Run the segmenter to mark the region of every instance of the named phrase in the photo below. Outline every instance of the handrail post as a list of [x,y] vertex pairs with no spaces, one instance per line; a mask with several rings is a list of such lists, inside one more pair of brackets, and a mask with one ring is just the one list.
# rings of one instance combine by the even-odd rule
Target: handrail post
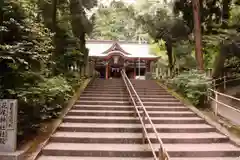
[[165,160],[165,158],[162,146],[160,144],[159,153],[159,160]]
[[143,109],[142,113],[143,112],[142,118],[144,127],[142,130],[142,135],[143,133],[142,138],[142,143],[145,144],[145,139],[146,137],[144,129],[146,125],[145,118],[145,113]]
[[215,116],[217,116],[218,112],[218,94],[219,93],[215,92]]
[[137,117],[137,113],[138,107],[139,106],[137,102],[136,104],[136,97],[133,97],[133,98],[135,102],[135,104],[137,108],[136,107],[137,111],[136,109],[134,114],[135,118]]
[[224,90],[226,90],[226,76],[224,76]]
[[213,83],[213,88],[216,89],[216,80],[214,78]]
[[207,88],[207,102],[211,101],[210,100],[210,98],[209,98],[211,93]]

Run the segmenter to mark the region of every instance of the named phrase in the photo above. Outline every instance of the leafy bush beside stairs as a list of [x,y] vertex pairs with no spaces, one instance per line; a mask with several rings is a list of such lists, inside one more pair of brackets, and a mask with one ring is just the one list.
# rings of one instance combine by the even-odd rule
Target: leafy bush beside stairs
[[167,80],[167,84],[177,92],[181,94],[189,100],[190,100],[191,103],[196,106],[203,106],[207,95],[207,90],[210,86],[211,83],[210,82],[208,77],[203,73],[201,73],[195,70],[192,71],[184,72],[173,78],[168,81]]
[[14,98],[18,99],[19,104],[18,119],[18,140],[19,142],[25,139],[30,135],[34,135],[42,122],[50,119],[57,118],[61,112],[66,103],[71,97],[75,92],[75,91],[81,84],[84,81],[85,77],[81,77],[76,73],[72,73],[67,75],[62,75],[46,78],[40,79],[38,83],[34,84],[26,83],[23,87],[12,90],[8,90],[8,95]]

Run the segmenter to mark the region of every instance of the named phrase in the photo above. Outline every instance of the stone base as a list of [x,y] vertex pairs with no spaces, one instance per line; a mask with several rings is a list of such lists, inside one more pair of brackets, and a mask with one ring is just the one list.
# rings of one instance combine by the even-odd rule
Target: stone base
[[12,153],[8,152],[10,153],[4,152],[0,152],[0,160],[24,160],[24,151],[17,151],[15,152],[10,152]]

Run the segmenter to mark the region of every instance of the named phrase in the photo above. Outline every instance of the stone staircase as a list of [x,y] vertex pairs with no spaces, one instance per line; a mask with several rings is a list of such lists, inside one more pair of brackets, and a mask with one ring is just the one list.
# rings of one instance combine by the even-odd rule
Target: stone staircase
[[149,80],[143,81],[135,80],[131,80],[132,84],[139,95],[144,105],[154,121],[155,116],[163,120],[159,122],[154,122],[159,134],[165,145],[164,145],[170,156],[172,160],[237,160],[240,155],[240,149],[236,146],[230,142],[229,138],[228,138],[220,133],[213,127],[206,123],[206,121],[199,117],[193,112],[178,100],[167,92],[166,90],[160,87],[155,81]]
[[[41,154],[37,160],[97,160],[101,159],[108,160],[152,160],[152,154],[148,144],[142,144],[142,128],[138,118],[134,117],[134,108],[129,104],[128,97],[125,87],[121,79],[103,80],[97,79],[87,87],[79,99],[63,120],[63,122],[58,128],[55,134],[51,137],[49,142],[43,149]],[[131,80],[141,98],[159,133],[172,160],[237,160],[237,157],[240,156],[240,149],[232,144],[227,137],[221,134],[217,133],[216,129],[205,123],[205,121],[192,112],[153,81],[147,81]],[[149,124],[146,125],[152,142],[155,143],[156,152],[159,146],[151,128]]]

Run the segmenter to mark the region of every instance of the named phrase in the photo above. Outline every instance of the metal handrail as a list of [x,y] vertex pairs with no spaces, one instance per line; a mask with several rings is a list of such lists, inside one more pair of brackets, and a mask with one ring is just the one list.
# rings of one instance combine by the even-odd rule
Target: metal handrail
[[227,97],[231,99],[233,99],[239,101],[240,101],[240,99],[226,94],[219,92],[210,88],[207,90],[209,90],[220,95]]
[[219,101],[218,99],[220,98],[218,97],[219,95],[232,99],[236,100],[240,102],[240,99],[226,94],[219,92],[210,88],[207,90],[210,91],[214,93],[215,94],[215,98],[211,97],[208,93],[208,98],[216,102],[214,109],[215,116],[216,115],[218,115],[218,104],[220,104],[235,111],[240,113],[240,110],[229,105]]
[[[157,131],[143,103],[138,95],[131,82],[124,71],[122,69],[121,73],[123,80],[129,93],[131,99],[134,105],[136,112],[135,111],[135,116],[137,114],[141,123],[143,131],[143,137],[142,142],[145,143],[145,138],[147,138],[149,144],[155,160],[170,160],[170,159],[169,155],[164,147],[163,143],[160,137],[159,136]],[[148,134],[145,124],[146,124],[146,120],[148,120],[150,124],[160,145],[159,151],[159,155],[157,156],[155,152],[155,150]],[[132,90],[136,97],[136,98],[140,105],[142,109],[142,117],[141,114],[139,111],[139,106],[137,106],[136,102],[131,92],[131,90]],[[130,88],[128,87],[130,86]],[[129,86],[128,85],[129,83]]]
[[[240,80],[239,76],[238,78],[227,80],[225,79],[224,81],[217,84],[215,82],[215,86],[214,87],[218,86],[222,84],[224,84],[226,90],[226,83],[228,82],[237,81],[235,80]],[[226,76],[226,78],[227,78],[227,77]]]
[[[224,91],[227,87],[227,83],[230,82],[238,80],[240,80],[240,77],[228,76],[224,76],[216,79],[211,79],[209,80],[212,84],[213,82],[212,87],[214,89],[216,89],[216,87],[223,84]],[[224,81],[217,84],[216,82],[219,80],[223,80]],[[231,78],[234,77],[234,79],[231,79],[227,80],[227,78]]]

